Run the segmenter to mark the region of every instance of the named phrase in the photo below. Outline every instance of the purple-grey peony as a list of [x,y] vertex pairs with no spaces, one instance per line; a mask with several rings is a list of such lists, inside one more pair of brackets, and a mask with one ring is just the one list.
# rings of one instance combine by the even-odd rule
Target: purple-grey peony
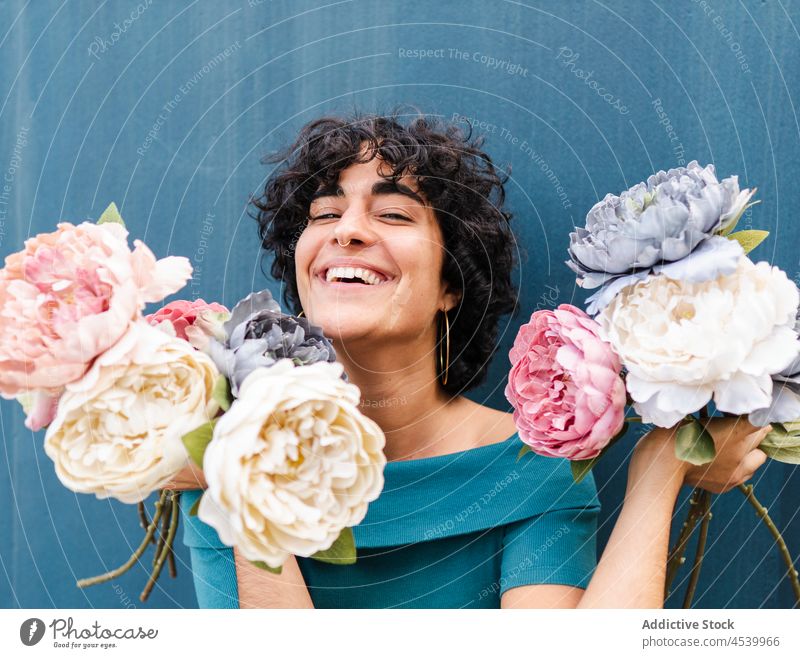
[[653,274],[663,273],[672,278],[698,283],[733,273],[743,250],[738,243],[721,235],[731,229],[744,211],[755,190],[739,190],[738,176],[731,176],[718,182],[713,163],[701,168],[695,160],[687,166],[658,172],[617,196],[609,193],[588,212],[585,226],[571,233],[568,265],[578,276],[580,287],[599,290],[587,299],[587,311],[591,316],[599,313],[621,289]]
[[223,326],[226,338],[223,342],[212,338],[208,346],[208,351],[221,373],[229,378],[232,395],[238,398],[238,390],[245,378],[256,368],[273,366],[279,359],[289,358],[297,365],[308,365],[318,362],[335,362],[336,356],[332,343],[323,333],[321,328],[308,322],[306,318],[285,314],[267,289],[249,295],[235,306],[228,321]]

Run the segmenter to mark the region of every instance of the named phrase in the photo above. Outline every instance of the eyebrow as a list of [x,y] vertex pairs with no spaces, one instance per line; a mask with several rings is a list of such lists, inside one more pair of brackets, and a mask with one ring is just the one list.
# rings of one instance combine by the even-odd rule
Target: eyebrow
[[[408,197],[415,201],[421,205],[426,205],[422,197],[405,184],[393,181],[389,179],[383,179],[374,183],[371,189],[371,194],[376,196],[398,194]],[[311,198],[311,202],[319,198],[332,196],[336,197],[341,196],[346,196],[344,191],[338,183],[324,186],[316,191]]]

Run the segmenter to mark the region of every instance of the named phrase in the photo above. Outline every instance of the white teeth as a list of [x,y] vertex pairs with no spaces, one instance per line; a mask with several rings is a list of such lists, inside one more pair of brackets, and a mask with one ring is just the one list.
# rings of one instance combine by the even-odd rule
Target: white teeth
[[380,280],[374,273],[369,270],[362,268],[355,268],[354,272],[354,276],[360,278],[367,283],[371,285],[374,285],[380,282]]
[[339,279],[352,278],[357,278],[370,285],[377,285],[383,281],[376,273],[368,269],[357,267],[330,267],[326,274],[326,280],[329,282]]

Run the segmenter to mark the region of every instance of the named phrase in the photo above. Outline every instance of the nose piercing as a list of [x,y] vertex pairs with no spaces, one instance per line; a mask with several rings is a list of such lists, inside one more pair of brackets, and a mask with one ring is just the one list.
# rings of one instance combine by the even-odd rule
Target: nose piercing
[[337,244],[338,242],[339,246],[344,247],[348,246],[351,242],[351,240],[348,240],[347,243],[343,244],[340,242],[338,236],[337,239]]

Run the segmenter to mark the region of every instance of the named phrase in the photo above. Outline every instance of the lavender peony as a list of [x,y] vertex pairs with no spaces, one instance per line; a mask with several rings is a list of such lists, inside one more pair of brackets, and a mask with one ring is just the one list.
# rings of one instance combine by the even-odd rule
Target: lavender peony
[[[737,175],[718,181],[712,163],[703,168],[694,160],[687,166],[659,172],[617,196],[609,193],[588,212],[585,228],[579,228],[570,234],[569,260],[567,264],[578,276],[578,282],[582,287],[599,290],[587,299],[587,312],[593,316],[600,312],[620,290],[641,280],[651,273],[663,273],[674,279],[685,279],[697,283],[733,273],[743,252],[737,243],[720,235],[733,227],[747,206],[755,190],[740,190]],[[691,255],[692,264],[681,263]]]
[[285,314],[267,289],[250,295],[236,305],[232,311],[230,319],[223,324],[224,339],[211,338],[206,348],[219,369],[229,379],[232,393],[237,398],[239,388],[246,377],[257,368],[273,366],[279,359],[288,358],[296,365],[310,365],[317,362],[335,362],[336,356],[331,341],[324,335],[320,327],[311,324],[304,318]]

